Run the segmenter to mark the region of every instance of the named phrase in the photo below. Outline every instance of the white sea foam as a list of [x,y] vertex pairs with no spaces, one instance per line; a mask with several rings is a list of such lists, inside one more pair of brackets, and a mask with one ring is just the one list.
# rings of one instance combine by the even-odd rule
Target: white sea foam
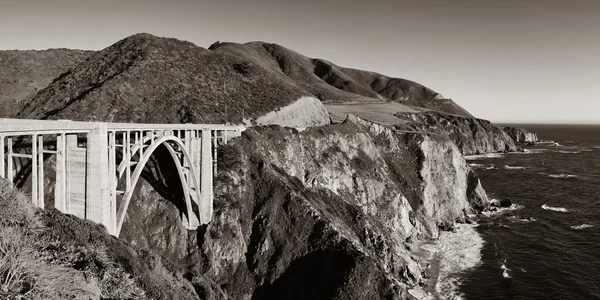
[[498,169],[493,165],[490,166],[485,168],[487,170]]
[[470,163],[469,166],[475,168],[480,168],[484,166],[483,164],[474,163]]
[[512,203],[510,207],[498,207],[500,202],[500,200],[496,199],[491,199],[490,202],[495,205],[496,210],[492,211],[492,210],[485,211],[481,213],[488,217],[494,216],[497,215],[502,214],[508,211],[513,211],[518,210],[523,208],[524,206],[517,204]]
[[549,210],[559,212],[564,212],[564,213],[568,212],[568,209],[561,207],[552,207],[545,204],[544,204],[540,207],[545,210]]
[[502,271],[502,275],[503,277],[509,279],[507,278],[512,278],[508,272],[511,271],[509,268],[508,269],[504,263],[501,266]]
[[469,155],[463,157],[467,160],[474,160],[490,158],[500,158],[504,156],[504,153],[485,153],[487,154]]
[[562,173],[560,174],[552,174],[548,175],[549,177],[554,178],[573,178],[577,177],[577,175],[567,174]]
[[583,224],[579,225],[576,225],[570,226],[570,228],[576,230],[580,230],[592,227],[594,227],[594,225],[590,224]]
[[549,149],[541,148],[535,148],[531,149],[523,149],[522,153],[521,151],[513,152],[508,153],[512,155],[515,154],[522,154],[520,155],[527,154],[536,154],[540,153],[544,151],[546,151]]
[[507,169],[524,169],[527,167],[519,166],[515,166],[505,165],[504,168]]
[[437,255],[440,262],[440,266],[438,280],[436,284],[436,290],[440,299],[461,299],[464,297],[458,291],[458,286],[462,277],[460,273],[468,269],[473,268],[481,264],[481,250],[484,242],[475,229],[476,226],[468,224],[456,224],[454,232],[441,232],[437,245]]
[[576,151],[560,150],[562,151],[557,151],[558,153],[569,154],[577,154],[581,152],[582,151]]

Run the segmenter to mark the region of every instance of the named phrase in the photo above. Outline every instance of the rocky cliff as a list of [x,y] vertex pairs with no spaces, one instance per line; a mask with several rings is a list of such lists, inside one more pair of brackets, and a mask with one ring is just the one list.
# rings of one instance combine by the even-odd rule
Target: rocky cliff
[[422,113],[398,113],[395,115],[408,121],[407,123],[394,126],[400,130],[405,130],[445,136],[454,141],[460,150],[465,155],[498,152],[510,152],[520,150],[513,139],[506,133],[502,127],[497,126],[486,120],[445,114],[434,112],[426,112]]
[[[176,219],[176,206],[143,186],[139,198],[133,201],[121,237],[137,245],[142,245],[176,261],[188,272],[186,276],[202,299],[405,299],[406,289],[424,283],[424,269],[412,252],[415,241],[438,237],[439,230],[457,222],[465,222],[467,212],[475,212],[488,206],[488,200],[475,173],[468,167],[456,145],[446,137],[415,134],[400,134],[391,129],[351,117],[342,124],[307,129],[303,132],[276,126],[249,129],[239,138],[219,149],[219,173],[216,182],[215,214],[213,221],[193,234],[186,232]],[[154,222],[148,211],[157,216],[175,216],[172,222]],[[370,289],[364,288],[367,281]]]
[[539,139],[535,133],[528,132],[527,130],[521,128],[506,126],[501,129],[517,143],[535,143],[539,141]]

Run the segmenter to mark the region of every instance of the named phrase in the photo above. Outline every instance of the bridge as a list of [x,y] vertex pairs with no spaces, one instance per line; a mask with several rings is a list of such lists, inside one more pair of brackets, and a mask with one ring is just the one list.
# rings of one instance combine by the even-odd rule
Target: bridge
[[[45,208],[45,191],[53,182],[54,196],[54,206],[57,210],[104,225],[110,234],[119,237],[128,207],[137,183],[154,152],[160,147],[165,147],[175,166],[182,189],[185,206],[182,219],[187,229],[195,229],[201,224],[208,224],[212,219],[213,189],[213,177],[217,168],[216,151],[218,144],[226,144],[229,139],[239,135],[246,127],[234,125],[202,124],[153,124],[86,122],[63,120],[54,121],[48,120],[0,119],[0,169],[0,176],[14,183],[16,179],[31,178],[31,201],[35,207]],[[45,167],[53,155],[53,180],[45,180],[51,176],[45,176]]]

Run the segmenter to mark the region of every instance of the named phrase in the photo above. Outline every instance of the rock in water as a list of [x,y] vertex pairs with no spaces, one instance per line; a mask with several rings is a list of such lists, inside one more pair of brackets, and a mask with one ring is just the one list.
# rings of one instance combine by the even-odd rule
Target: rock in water
[[512,201],[511,199],[507,197],[507,198],[502,199],[500,202],[500,207],[510,207],[512,205]]

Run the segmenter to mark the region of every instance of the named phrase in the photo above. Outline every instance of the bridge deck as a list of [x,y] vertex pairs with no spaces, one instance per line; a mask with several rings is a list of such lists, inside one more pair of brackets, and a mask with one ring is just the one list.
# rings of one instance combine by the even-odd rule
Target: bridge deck
[[[32,203],[37,207],[44,208],[44,162],[48,155],[56,155],[54,170],[54,206],[61,211],[105,225],[109,233],[118,236],[136,183],[153,153],[161,145],[169,151],[181,182],[186,205],[185,216],[188,228],[195,229],[199,223],[206,224],[212,219],[213,189],[213,176],[217,169],[217,146],[240,134],[246,126],[226,124],[159,124],[88,122],[65,120],[36,120],[0,118],[0,176],[13,182],[19,173],[30,170]],[[118,189],[120,178],[124,180],[123,189]],[[117,195],[122,196],[117,210]],[[85,138],[85,143],[80,143],[79,138]]]
[[120,123],[98,122],[91,122],[64,120],[40,120],[20,119],[0,118],[0,133],[16,133],[25,132],[25,135],[32,134],[26,132],[37,132],[44,133],[61,131],[67,131],[71,133],[86,132],[99,126],[99,124],[106,125],[107,130],[128,130],[132,131],[151,130],[203,130],[207,129],[214,130],[223,130],[242,131],[246,128],[242,125],[220,124],[162,124],[140,123]]

